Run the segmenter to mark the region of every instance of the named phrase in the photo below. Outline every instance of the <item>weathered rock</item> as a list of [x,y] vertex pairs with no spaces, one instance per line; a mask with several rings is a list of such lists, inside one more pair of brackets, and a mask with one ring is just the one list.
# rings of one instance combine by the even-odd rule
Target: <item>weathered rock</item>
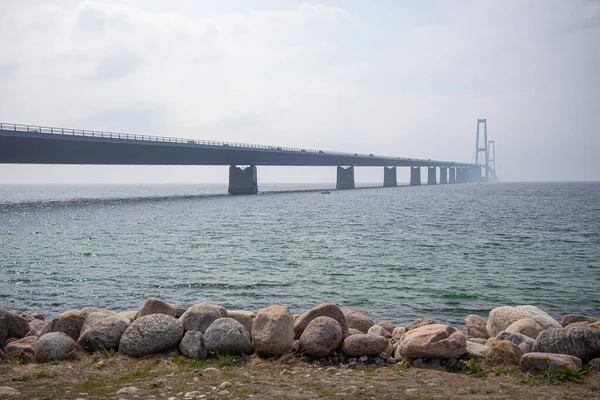
[[88,351],[93,351],[101,349],[109,349],[118,347],[121,337],[129,325],[129,320],[119,314],[109,311],[101,311],[89,314],[82,327],[80,335],[77,342],[81,346]]
[[343,338],[342,328],[338,321],[332,318],[325,316],[319,316],[312,320],[304,330],[299,340],[300,347],[303,353],[312,358],[321,358],[329,356],[332,352],[340,346]]
[[28,322],[29,330],[26,336],[33,336],[40,337],[43,333],[48,324],[46,321],[38,319],[32,319],[34,320]]
[[520,360],[523,353],[517,345],[508,340],[502,340],[492,344],[485,349],[484,354],[484,362],[489,365],[519,365]]
[[487,330],[488,334],[491,338],[495,338],[497,334],[509,327],[513,323],[525,318],[529,317],[524,313],[511,306],[501,306],[503,307],[498,307],[491,310],[487,322]]
[[596,322],[594,322],[587,326],[590,328],[600,329],[600,321]]
[[37,336],[30,336],[14,341],[6,345],[5,350],[5,356],[7,360],[14,361],[23,361],[27,362],[32,360],[34,355],[34,347],[37,340]]
[[361,334],[365,334],[361,331],[353,328],[349,328],[349,333],[350,335]]
[[0,386],[0,398],[9,397],[16,397],[21,395],[21,392],[18,390],[8,386]]
[[383,322],[379,322],[377,325],[381,326],[387,330],[391,335],[396,327],[396,325],[389,321],[381,321]]
[[342,328],[342,333],[344,338],[349,336],[348,326],[345,315],[337,305],[333,303],[323,303],[314,307],[303,314],[294,322],[294,329],[295,337],[299,338],[310,322],[317,317],[322,316],[330,317],[338,322]]
[[37,362],[47,362],[55,360],[61,360],[68,357],[77,347],[77,343],[68,335],[62,332],[51,332],[43,335],[36,341],[34,348],[34,357]]
[[212,302],[204,302],[199,304],[191,306],[180,318],[181,321],[185,330],[194,330],[202,332],[205,332],[212,323],[218,319],[227,317],[227,309]]
[[600,371],[600,358],[595,358],[591,360],[590,360],[587,365],[591,366],[593,371]]
[[20,315],[16,312],[8,312],[7,337],[12,338],[22,338],[26,336],[28,331],[29,331],[29,327],[27,319]]
[[4,310],[0,310],[0,350],[4,347],[6,343],[6,339],[8,338],[8,320],[9,316],[8,312]]
[[438,323],[434,320],[430,318],[421,318],[415,320],[411,322],[405,327],[406,331],[407,332],[408,332],[417,328],[428,325],[433,325]]
[[342,344],[342,351],[349,357],[375,356],[381,354],[388,347],[389,343],[387,339],[384,336],[371,334],[360,334],[358,335],[352,335],[345,338]]
[[580,327],[571,329],[561,328],[550,328],[541,332],[537,338],[533,346],[533,352],[538,352],[570,355],[581,359],[584,363],[592,359],[600,356],[600,330],[588,327]]
[[251,336],[252,333],[252,328],[255,316],[257,315],[254,312],[242,310],[227,310],[227,317],[234,319],[242,324],[246,329]]
[[179,349],[182,354],[190,358],[204,360],[207,356],[207,351],[204,345],[202,332],[198,331],[190,330],[185,332],[183,338],[179,344]]
[[541,309],[535,306],[531,305],[522,305],[520,306],[516,306],[515,308],[526,316],[526,318],[530,318],[537,322],[543,329],[554,327],[560,328],[562,325],[547,313]]
[[392,333],[387,330],[383,327],[379,325],[374,325],[368,330],[367,334],[381,336],[387,339],[393,338],[392,337]]
[[495,338],[494,342],[498,342],[504,340],[509,340],[514,344],[518,346],[523,353],[527,353],[531,352],[531,350],[535,341],[531,338],[527,336],[523,335],[519,333],[502,331]]
[[123,312],[118,312],[117,314],[125,318],[130,322],[132,322],[136,317],[137,311],[121,311]]
[[210,325],[204,334],[204,343],[207,350],[216,353],[224,353],[233,355],[248,354],[252,352],[252,346],[248,332],[241,323],[231,318],[224,317],[216,320]]
[[292,351],[294,346],[294,323],[293,318],[287,306],[272,305],[258,311],[254,320],[252,330],[252,339],[253,347],[257,354],[262,357],[278,357]]
[[347,307],[341,308],[347,323],[348,328],[357,329],[363,333],[367,333],[369,328],[374,325],[373,320],[371,314],[364,310],[359,308],[353,307]]
[[190,307],[186,305],[172,305],[175,311],[175,318],[180,318],[185,312]]
[[536,321],[530,318],[523,318],[513,323],[506,328],[504,332],[519,333],[529,337],[535,340],[539,334],[543,329]]
[[119,351],[126,355],[134,357],[140,357],[151,354],[163,353],[175,347],[181,340],[183,336],[184,330],[180,321],[171,316],[160,313],[155,313],[137,318],[129,325],[121,337],[119,344]]
[[404,327],[398,327],[393,330],[392,335],[391,341],[394,343],[399,343],[402,339],[406,331],[406,328]]
[[568,314],[563,317],[561,324],[564,327],[577,322],[585,322],[592,323],[600,321],[599,317],[586,316],[577,314]]
[[578,322],[575,322],[570,324],[563,328],[567,329],[570,329],[582,327],[587,327],[591,325],[591,323],[586,321],[582,321]]
[[45,334],[53,332],[61,332],[66,334],[76,341],[79,337],[83,324],[90,313],[98,311],[101,311],[101,309],[85,307],[85,309],[68,311],[59,315],[51,321],[44,330],[42,334]]
[[136,319],[145,316],[155,314],[163,314],[168,315],[175,318],[177,314],[176,309],[171,305],[167,303],[156,298],[148,298],[144,303],[138,311],[136,315]]
[[474,342],[467,340],[466,345],[466,354],[467,356],[476,360],[479,361],[483,359],[485,350],[486,350],[486,346],[482,344]]
[[386,348],[379,354],[380,358],[386,360],[393,356],[395,349],[395,348],[388,340],[388,344]]
[[485,339],[489,339],[489,335],[487,331],[487,321],[483,318],[475,314],[470,314],[465,320],[465,322],[468,334],[469,337]]
[[557,354],[533,352],[534,353],[524,353],[520,359],[520,366],[523,371],[540,371],[545,372],[550,368],[551,370],[558,371],[571,372],[582,367],[582,361],[577,357],[561,354]]
[[[488,339],[476,338],[468,337],[467,340],[472,342],[484,345],[488,345],[487,341],[491,339]],[[489,344],[491,344],[495,338],[492,338],[492,339]]]
[[442,358],[461,357],[466,351],[466,336],[451,326],[442,324],[430,324],[413,329],[405,333],[399,345],[398,350],[399,354],[406,358]]

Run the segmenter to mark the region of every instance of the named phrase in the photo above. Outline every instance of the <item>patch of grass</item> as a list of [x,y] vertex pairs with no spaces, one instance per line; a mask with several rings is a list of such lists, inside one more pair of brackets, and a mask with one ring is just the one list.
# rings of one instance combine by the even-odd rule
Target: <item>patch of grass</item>
[[186,362],[188,358],[186,356],[182,355],[173,354],[171,357],[171,361],[176,364],[180,365],[184,365]]
[[22,360],[16,360],[18,361],[11,362],[10,365],[13,366],[21,366],[25,364],[26,363]]
[[30,375],[25,375],[18,377],[13,377],[10,381],[16,382],[20,382],[27,381],[33,379],[39,379],[47,377],[48,375],[47,371],[42,369]]
[[397,374],[401,376],[405,375],[408,371],[409,367],[405,364],[398,364],[393,367],[393,371]]
[[58,395],[57,394],[53,394],[51,395],[47,395],[39,399],[42,400],[52,400],[59,399]]
[[120,387],[133,384],[137,380],[152,378],[161,374],[155,368],[154,370],[152,365],[148,365],[125,373],[119,376],[114,377],[109,380],[101,376],[93,376],[74,386],[74,391],[89,393],[90,395],[111,396],[115,394],[115,387]]
[[326,386],[328,387],[323,387],[319,385],[316,383],[307,383],[304,388],[314,393],[320,398],[336,398],[340,396],[336,396],[336,392],[333,387]]
[[104,353],[107,358],[111,358],[116,354],[116,350],[113,348],[107,349],[102,346],[100,346],[100,348]]
[[592,371],[592,367],[587,365],[569,372],[561,370],[554,370],[550,367],[544,371],[542,375],[536,376],[531,376],[526,379],[520,381],[521,384],[531,386],[538,386],[542,384],[548,384],[555,385],[564,382],[583,383],[584,377]]
[[501,364],[494,369],[494,373],[496,376],[500,376],[506,374],[506,372],[503,366]]
[[483,368],[481,364],[473,359],[470,359],[465,369],[465,374],[475,377],[479,378],[483,378],[487,376],[487,373]]
[[217,355],[216,364],[220,367],[221,367],[233,365],[233,358],[231,355],[227,354],[219,354]]
[[60,360],[53,360],[48,363],[51,365],[58,365],[60,364]]

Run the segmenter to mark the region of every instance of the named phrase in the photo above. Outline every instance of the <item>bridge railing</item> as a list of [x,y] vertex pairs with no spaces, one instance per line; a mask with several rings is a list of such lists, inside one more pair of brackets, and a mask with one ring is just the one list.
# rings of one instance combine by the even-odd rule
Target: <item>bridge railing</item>
[[330,155],[356,156],[363,157],[371,157],[375,156],[371,154],[349,153],[279,146],[272,146],[230,142],[212,141],[184,138],[167,137],[124,133],[63,128],[40,126],[6,123],[0,123],[0,130],[10,130],[24,132],[51,134],[104,138],[130,140],[173,143],[177,143],[189,145],[195,145],[242,148],[283,151]]

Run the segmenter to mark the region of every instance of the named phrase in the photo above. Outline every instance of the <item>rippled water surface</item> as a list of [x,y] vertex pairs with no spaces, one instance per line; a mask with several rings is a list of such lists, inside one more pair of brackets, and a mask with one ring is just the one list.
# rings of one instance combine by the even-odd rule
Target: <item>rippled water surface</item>
[[[485,314],[498,305],[535,304],[558,318],[569,312],[600,315],[600,183],[502,184],[485,185],[448,185],[333,191],[328,196],[317,192],[270,193],[253,196],[226,196],[226,186],[189,185],[123,186],[0,186],[0,308],[41,311],[51,316],[70,309],[93,305],[118,310],[135,309],[150,295],[175,303],[191,304],[211,300],[230,308],[255,310],[273,303],[289,305],[293,312],[300,312],[320,302],[332,301],[344,306],[360,306],[372,312],[376,320],[391,320],[400,324],[424,315],[459,325],[469,313]],[[283,185],[261,186],[262,190],[302,189]]]

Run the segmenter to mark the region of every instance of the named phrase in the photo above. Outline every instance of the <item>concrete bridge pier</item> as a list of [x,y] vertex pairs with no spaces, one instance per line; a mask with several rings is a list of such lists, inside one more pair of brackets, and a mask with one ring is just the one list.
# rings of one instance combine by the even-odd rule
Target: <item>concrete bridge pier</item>
[[464,172],[462,167],[457,167],[456,170],[456,183],[464,183],[463,176],[463,172]]
[[436,171],[436,167],[428,167],[428,185],[436,185],[437,183]]
[[456,171],[455,167],[449,167],[449,183],[452,184],[456,183]]
[[228,192],[233,195],[248,194],[258,194],[257,179],[257,169],[255,165],[251,165],[247,167],[243,168],[231,165],[229,169],[229,185]]
[[383,186],[386,187],[396,187],[397,185],[397,168],[393,166],[394,167],[384,167],[384,179]]
[[448,168],[446,167],[440,167],[440,184],[447,184],[448,182]]
[[337,178],[336,189],[355,189],[354,171],[354,167],[350,166],[346,168],[339,166],[337,168]]
[[410,185],[413,186],[420,186],[421,184],[421,168],[419,167],[411,167],[410,170]]

